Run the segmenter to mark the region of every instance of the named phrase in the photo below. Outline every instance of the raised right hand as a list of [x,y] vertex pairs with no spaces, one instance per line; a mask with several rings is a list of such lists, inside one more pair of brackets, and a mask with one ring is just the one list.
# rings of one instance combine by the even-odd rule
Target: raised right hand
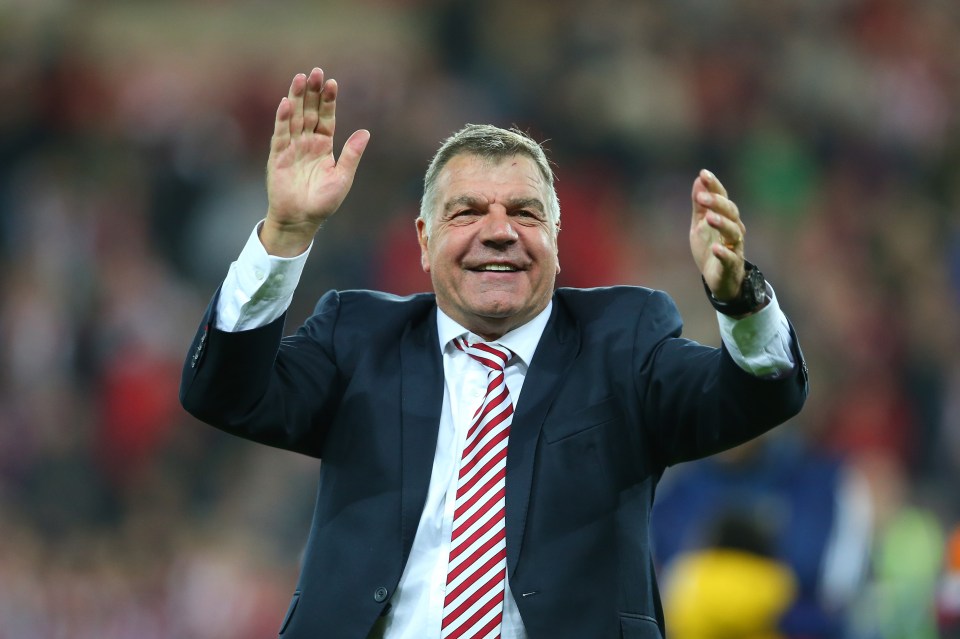
[[259,237],[270,255],[289,257],[301,254],[309,245],[321,224],[337,210],[350,190],[361,157],[371,136],[367,130],[357,130],[346,142],[338,159],[333,155],[337,85],[334,79],[324,80],[323,71],[315,67],[308,76],[297,74],[292,80],[288,96],[282,99],[278,108],[267,166],[268,212]]

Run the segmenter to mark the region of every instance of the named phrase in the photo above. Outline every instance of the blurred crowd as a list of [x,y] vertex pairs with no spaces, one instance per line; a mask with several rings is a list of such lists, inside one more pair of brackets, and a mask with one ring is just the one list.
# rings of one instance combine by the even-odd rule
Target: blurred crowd
[[[808,407],[775,438],[834,465],[860,487],[851,506],[830,515],[859,521],[855,568],[842,594],[814,585],[813,599],[836,620],[829,636],[848,639],[955,637],[960,619],[960,541],[949,536],[960,520],[960,46],[960,9],[954,0],[672,0],[668,2],[621,0],[334,0],[329,2],[13,0],[0,6],[0,543],[0,638],[208,639],[272,637],[286,608],[309,521],[318,462],[233,440],[183,414],[176,399],[180,365],[204,305],[265,209],[263,171],[274,112],[293,74],[319,65],[340,82],[339,138],[362,126],[373,132],[352,193],[318,238],[286,326],[293,331],[326,288],[373,288],[405,294],[430,287],[420,270],[414,227],[424,169],[440,141],[467,121],[519,126],[544,141],[555,163],[562,211],[560,285],[640,284],[665,289],[676,299],[692,338],[718,344],[714,314],[706,303],[687,243],[690,186],[698,168],[709,167],[728,187],[746,220],[748,257],[761,266],[798,331],[813,379]],[[776,544],[742,544],[743,526],[711,526],[713,534],[679,538],[674,561],[663,560],[665,606],[680,633],[696,597],[676,575],[715,570],[719,583],[771,579],[764,624],[738,636],[803,638],[778,623],[805,582]],[[699,471],[697,463],[667,471],[664,490]],[[803,506],[780,520],[788,530],[804,520]],[[758,478],[747,487],[763,495],[768,487]],[[759,499],[758,521],[774,517]]]

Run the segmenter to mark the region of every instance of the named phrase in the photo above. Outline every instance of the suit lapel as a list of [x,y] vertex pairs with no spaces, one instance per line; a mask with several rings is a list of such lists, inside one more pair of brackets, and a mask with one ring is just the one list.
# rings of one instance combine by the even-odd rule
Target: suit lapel
[[520,552],[530,495],[537,446],[542,425],[548,411],[559,391],[563,380],[579,351],[579,333],[573,321],[555,297],[552,315],[543,333],[528,369],[512,423],[508,447],[506,478],[506,538],[508,570],[512,572],[516,567]]
[[408,326],[401,339],[401,470],[402,477],[401,496],[401,538],[404,564],[409,554],[427,496],[437,442],[444,388],[443,366],[437,330],[436,307],[421,320]]

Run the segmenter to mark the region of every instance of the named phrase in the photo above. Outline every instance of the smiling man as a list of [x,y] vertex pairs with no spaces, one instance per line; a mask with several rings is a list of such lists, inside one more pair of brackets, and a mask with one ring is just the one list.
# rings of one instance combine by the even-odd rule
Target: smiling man
[[[417,226],[424,270],[430,274],[439,307],[456,322],[488,340],[494,340],[511,330],[528,322],[545,308],[550,301],[559,269],[557,239],[559,228],[559,213],[552,187],[532,157],[523,154],[487,157],[465,152],[449,159],[435,175],[435,182],[427,184],[427,193]],[[459,133],[459,145],[466,146],[468,140],[503,136],[494,127],[472,126]]]
[[370,291],[328,291],[296,334],[284,337],[283,320],[316,232],[346,198],[370,135],[361,129],[350,136],[338,158],[333,153],[337,84],[316,69],[296,76],[278,108],[267,168],[268,208],[210,305],[185,361],[180,400],[193,415],[232,434],[322,459],[315,513],[296,590],[279,632],[282,638],[472,639],[662,638],[663,618],[650,554],[648,520],[656,485],[666,466],[730,448],[771,428],[799,412],[807,393],[807,373],[795,336],[759,270],[744,260],[745,225],[723,186],[709,170],[693,178],[690,247],[709,303],[716,309],[723,348],[706,347],[681,338],[681,319],[667,294],[638,286],[558,290],[560,210],[549,162],[539,144],[519,131],[472,124],[446,139],[428,167],[416,230],[423,268],[431,275],[434,292],[402,298]]

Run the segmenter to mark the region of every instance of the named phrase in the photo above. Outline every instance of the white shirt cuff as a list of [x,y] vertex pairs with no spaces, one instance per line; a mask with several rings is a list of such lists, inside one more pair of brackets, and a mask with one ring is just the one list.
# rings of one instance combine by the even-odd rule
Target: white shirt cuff
[[222,286],[216,311],[216,328],[229,332],[237,332],[265,326],[280,317],[289,307],[313,243],[301,255],[291,258],[286,258],[269,255],[259,239],[260,222],[253,230],[237,260],[231,264]]
[[722,313],[717,313],[721,337],[731,356],[741,369],[757,377],[774,378],[789,374],[794,368],[795,362],[791,349],[790,327],[785,315],[780,308],[773,290],[768,282],[768,296],[770,301],[766,307],[756,313],[740,319],[735,319]]

